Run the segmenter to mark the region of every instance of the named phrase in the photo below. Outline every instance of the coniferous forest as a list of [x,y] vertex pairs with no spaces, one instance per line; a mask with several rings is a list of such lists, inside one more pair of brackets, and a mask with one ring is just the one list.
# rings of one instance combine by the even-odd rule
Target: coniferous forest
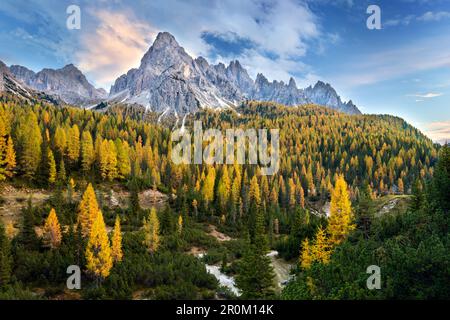
[[[119,105],[104,111],[93,111],[68,106],[58,107],[39,101],[29,102],[5,94],[0,101],[0,299],[342,299],[449,299],[450,147],[437,145],[403,120],[392,116],[348,115],[316,105],[306,105],[293,108],[266,102],[246,102],[235,111],[204,111],[188,117],[186,127],[191,127],[194,120],[201,120],[205,128],[280,128],[280,170],[273,176],[264,176],[257,165],[175,165],[172,160],[171,126],[157,122],[157,117],[134,108]],[[381,271],[380,289],[370,290],[367,286],[369,266],[377,266]],[[80,267],[80,288],[69,288],[68,266]],[[222,276],[233,280],[234,286],[226,286],[220,280]]]

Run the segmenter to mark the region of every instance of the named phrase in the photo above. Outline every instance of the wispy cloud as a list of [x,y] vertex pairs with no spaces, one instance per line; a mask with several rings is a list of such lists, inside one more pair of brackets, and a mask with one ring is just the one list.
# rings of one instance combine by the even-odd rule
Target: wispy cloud
[[420,15],[411,14],[403,16],[398,16],[395,18],[390,19],[383,23],[384,27],[407,26],[414,22],[433,22],[440,21],[444,19],[450,19],[450,11],[428,11]]
[[450,18],[450,12],[448,11],[441,11],[435,12],[429,11],[416,19],[419,21],[441,21],[439,20]]
[[394,18],[396,19],[390,19],[383,23],[383,27],[391,27],[401,25],[406,26],[416,19],[416,16],[414,15],[408,15],[404,17]]
[[407,95],[407,96],[420,98],[424,98],[428,99],[442,96],[444,94],[442,93],[428,93],[424,94],[419,94]]
[[441,143],[450,142],[450,120],[446,120],[448,121],[444,121],[432,122],[427,125],[425,131],[433,141]]

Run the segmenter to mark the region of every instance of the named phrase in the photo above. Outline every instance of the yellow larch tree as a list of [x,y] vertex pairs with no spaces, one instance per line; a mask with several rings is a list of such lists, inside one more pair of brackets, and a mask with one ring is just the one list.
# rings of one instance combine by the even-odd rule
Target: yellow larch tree
[[65,159],[61,158],[59,166],[59,170],[57,175],[59,180],[64,183],[65,183],[67,176],[66,178],[66,173],[64,160]]
[[93,142],[92,137],[89,131],[85,130],[82,134],[81,141],[81,158],[82,168],[84,172],[88,172],[90,171],[95,160],[95,154]]
[[[117,154],[117,169],[118,177],[122,179],[128,177],[131,172],[131,166],[129,152],[130,147],[126,141],[122,142],[119,138],[115,142]],[[153,165],[152,167],[149,168],[153,168]]]
[[45,222],[44,229],[44,244],[52,249],[56,248],[60,245],[62,238],[60,225],[54,208],[52,208]]
[[234,167],[234,177],[231,188],[231,197],[233,205],[236,206],[238,205],[239,199],[241,195],[241,187],[242,179],[240,170],[239,166],[235,164]]
[[111,181],[118,177],[117,162],[117,152],[116,147],[113,140],[109,140],[108,145],[109,143],[108,154],[108,173],[107,177],[109,181]]
[[72,178],[70,178],[69,181],[69,186],[72,190],[73,191],[75,190],[76,184],[74,179]]
[[117,156],[115,144],[112,140],[108,140],[104,139],[102,143],[100,149],[100,167],[101,175],[104,180],[108,179],[110,181],[114,180],[117,176]]
[[325,264],[329,262],[330,254],[329,245],[328,241],[326,237],[325,231],[321,226],[318,230],[316,234],[316,236],[314,244],[311,249],[312,260],[315,261]]
[[120,221],[120,217],[118,216],[117,215],[115,222],[115,224],[112,237],[112,257],[114,262],[118,262],[122,261],[123,256],[122,247],[122,238]]
[[304,209],[305,207],[305,203],[304,190],[301,184],[299,183],[297,186],[297,196],[299,205]]
[[305,238],[302,243],[301,249],[300,260],[300,264],[303,269],[309,269],[313,261],[311,251],[311,249],[308,238]]
[[80,203],[78,209],[78,223],[81,224],[82,232],[83,236],[87,236],[90,234],[91,226],[99,210],[99,208],[94,189],[90,182],[83,195]]
[[254,175],[251,180],[250,182],[249,193],[250,202],[252,203],[253,202],[258,208],[261,204],[261,199],[260,190],[257,177]]
[[339,244],[346,238],[350,231],[356,228],[352,222],[353,218],[350,198],[349,196],[347,184],[342,175],[340,175],[336,180],[335,187],[332,192],[330,210],[330,214],[327,233],[329,234],[330,245],[334,246]]
[[291,177],[288,181],[289,193],[289,207],[291,210],[295,209],[296,203],[297,203],[296,194],[296,187],[293,179]]
[[144,243],[150,252],[153,253],[157,251],[159,247],[160,242],[159,225],[159,221],[156,210],[155,208],[152,208],[147,220],[145,217],[143,222],[144,238]]
[[103,279],[109,276],[113,263],[110,244],[106,228],[101,210],[97,210],[97,213],[92,225],[86,250],[86,259],[88,271],[98,279]]
[[178,226],[177,226],[178,228],[177,229],[179,234],[181,234],[183,229],[183,219],[182,215],[179,215],[178,220]]
[[229,198],[230,198],[231,184],[229,177],[228,170],[226,165],[224,165],[223,168],[222,176],[219,181],[217,191],[218,200],[220,209],[223,213],[226,210]]
[[5,158],[5,162],[6,166],[5,171],[5,175],[10,178],[14,175],[14,171],[16,167],[16,154],[14,148],[13,140],[12,140],[11,136],[9,136],[7,142]]
[[54,139],[54,144],[56,149],[59,153],[60,156],[64,156],[66,151],[67,145],[67,139],[65,130],[61,127],[57,127],[55,132]]
[[210,166],[212,167],[208,167],[208,173],[203,183],[202,192],[201,191],[204,201],[205,201],[207,205],[213,201],[214,199],[214,189],[216,174],[214,167]]
[[5,123],[3,119],[2,111],[0,108],[0,181],[5,180],[6,178],[6,171],[5,167],[6,167],[5,155],[7,146],[6,133],[6,128]]
[[16,139],[19,151],[21,149],[19,160],[21,170],[27,179],[34,179],[39,167],[42,155],[41,145],[43,141],[41,131],[36,113],[30,110],[29,110],[24,117],[19,122],[16,128]]
[[67,155],[69,159],[72,163],[76,163],[78,161],[80,154],[80,132],[78,127],[75,123],[71,128],[68,129],[67,138]]
[[278,204],[279,198],[279,196],[277,188],[274,185],[270,193],[269,199],[269,203],[274,204]]
[[403,193],[402,194],[404,193],[404,184],[402,178],[398,178],[398,189],[399,193]]

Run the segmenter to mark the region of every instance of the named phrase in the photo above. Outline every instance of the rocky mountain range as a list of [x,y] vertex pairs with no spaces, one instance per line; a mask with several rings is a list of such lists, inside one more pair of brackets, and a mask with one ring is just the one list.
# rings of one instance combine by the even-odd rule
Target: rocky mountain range
[[262,74],[258,74],[255,80],[250,77],[247,71],[236,59],[227,66],[222,63],[210,64],[204,57],[192,58],[169,32],[161,32],[142,59],[139,68],[130,70],[116,80],[109,93],[102,89],[96,89],[86,78],[81,71],[71,64],[59,69],[45,69],[36,73],[23,66],[15,65],[8,67],[0,61],[0,91],[13,87],[24,94],[29,89],[56,97],[69,104],[85,107],[92,107],[101,102],[134,104],[142,106],[149,110],[164,114],[173,113],[176,117],[197,111],[202,108],[222,109],[235,107],[245,100],[271,101],[290,106],[309,103],[313,103],[325,106],[350,114],[361,114],[359,110],[351,101],[343,102],[332,86],[320,81],[314,85],[304,89],[298,88],[293,77],[287,84],[282,81],[270,81]]
[[56,96],[50,95],[44,92],[40,91],[36,91],[26,86],[15,78],[8,67],[0,60],[0,93],[6,93],[24,100],[31,101],[44,101],[51,104],[58,105],[63,104],[63,101]]
[[12,65],[9,69],[12,75],[22,83],[33,90],[40,91],[57,96],[67,103],[75,105],[86,106],[98,103],[107,98],[108,94],[104,89],[96,89],[93,85],[89,83],[83,73],[72,64],[70,64],[60,69],[44,69],[37,73],[22,66],[16,65]]
[[291,106],[300,104],[313,103],[322,105],[351,114],[360,114],[359,110],[351,101],[344,103],[334,89],[330,85],[319,81],[315,86],[300,90],[292,77],[287,85],[282,81],[269,82],[264,75],[258,74],[255,82],[238,61],[233,61],[227,66],[221,63],[212,66],[204,57],[193,58],[180,46],[172,35],[166,32],[158,34],[152,46],[142,59],[139,69],[132,69],[126,74],[119,77],[111,88],[109,98],[114,101],[139,104],[151,110],[159,112],[172,112],[176,114],[186,114],[205,107],[214,108],[232,108],[244,100],[272,101]]

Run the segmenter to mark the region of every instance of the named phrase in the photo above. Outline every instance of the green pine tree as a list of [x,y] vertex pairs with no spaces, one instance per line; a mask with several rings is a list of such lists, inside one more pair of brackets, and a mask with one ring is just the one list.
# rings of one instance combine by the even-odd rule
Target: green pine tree
[[239,269],[236,279],[236,284],[242,293],[241,298],[246,299],[267,299],[273,297],[274,293],[274,273],[268,257],[260,253],[256,246],[250,245],[239,264]]

